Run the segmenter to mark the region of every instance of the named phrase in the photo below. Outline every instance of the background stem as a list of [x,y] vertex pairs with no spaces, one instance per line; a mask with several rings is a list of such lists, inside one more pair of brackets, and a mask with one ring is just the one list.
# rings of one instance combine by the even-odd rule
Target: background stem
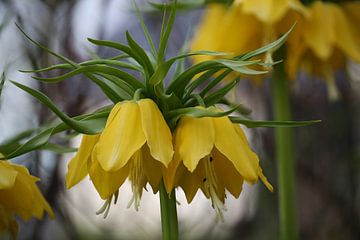
[[[295,194],[295,180],[294,167],[292,128],[275,128],[275,139],[276,151],[275,155],[277,160],[278,184],[279,200],[280,235],[280,240],[294,240],[298,239],[298,231],[296,219]],[[291,120],[291,110],[289,94],[289,83],[286,74],[283,62],[275,65],[274,68],[272,83],[273,105],[274,117],[276,121],[285,120]],[[275,56],[275,61],[280,60],[284,60],[285,56],[283,53],[284,49],[280,49]]]

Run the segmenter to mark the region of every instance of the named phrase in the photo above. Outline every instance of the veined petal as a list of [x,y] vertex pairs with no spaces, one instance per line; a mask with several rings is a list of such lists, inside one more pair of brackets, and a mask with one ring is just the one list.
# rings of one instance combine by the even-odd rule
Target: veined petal
[[216,149],[214,149],[212,153],[213,159],[214,168],[216,173],[218,182],[220,187],[221,185],[227,189],[235,198],[238,198],[242,190],[243,180],[243,179],[232,163],[223,155]]
[[98,140],[100,136],[99,134],[97,135],[83,135],[81,143],[79,148],[76,154],[70,161],[68,165],[68,170],[66,174],[66,188],[68,189],[80,182],[88,173],[87,164],[87,162],[91,160],[91,154],[95,145],[98,141]]
[[111,122],[107,124],[99,139],[97,146],[98,162],[105,171],[116,171],[125,166],[134,153],[142,147],[146,141],[146,139],[141,126],[141,120],[139,106],[134,101],[129,101],[122,104],[119,110],[113,118]]
[[104,170],[100,165],[97,159],[98,154],[96,152],[98,148],[97,145],[93,152],[91,161],[88,162],[89,174],[90,178],[94,185],[101,198],[105,200],[112,195],[115,191],[119,189],[126,179],[129,174],[129,168],[127,163],[124,167],[117,171],[109,172]]
[[18,173],[12,168],[8,162],[4,161],[0,161],[0,190],[4,189],[8,189],[14,186],[16,178]]
[[226,117],[222,117],[220,118],[213,118],[215,129],[215,137],[216,135],[215,144],[216,148],[227,158],[232,162],[237,170],[246,181],[253,183],[257,181],[258,177],[257,173],[258,167],[258,161],[253,157],[257,155],[254,153],[249,155],[251,151],[246,141],[244,144],[243,139],[238,135],[232,122]]
[[159,161],[167,167],[171,160],[174,152],[172,142],[172,136],[169,128],[164,119],[162,114],[156,104],[150,99],[143,99],[137,102],[140,108],[142,128],[144,132],[151,155],[153,158]]
[[311,49],[317,57],[323,60],[327,60],[331,56],[336,39],[335,26],[335,21],[332,10],[334,4],[324,3],[320,1],[315,1],[309,9],[311,15],[304,25],[304,39],[306,43]]
[[142,161],[144,173],[153,190],[154,194],[158,191],[160,182],[162,177],[162,166],[163,166],[160,162],[156,160],[151,156],[149,148],[148,148],[145,144],[141,150],[142,152]]
[[180,158],[181,158],[184,164],[190,172],[193,172],[197,166],[199,161],[204,157],[210,154],[210,153],[213,148],[215,140],[215,133],[213,125],[211,118],[207,117],[202,118],[182,117],[179,122],[176,130],[175,141],[175,149],[179,151]]

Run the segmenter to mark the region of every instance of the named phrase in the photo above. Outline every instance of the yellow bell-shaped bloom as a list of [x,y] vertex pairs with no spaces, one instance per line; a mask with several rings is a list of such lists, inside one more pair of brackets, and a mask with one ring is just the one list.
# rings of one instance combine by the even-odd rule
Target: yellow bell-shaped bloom
[[90,136],[84,135],[79,150],[69,164],[66,179],[67,188],[71,187],[79,182],[88,174],[99,194],[103,199],[109,199],[116,192],[126,179],[129,179],[132,184],[134,196],[132,200],[135,204],[135,208],[138,208],[142,190],[148,182],[156,193],[162,177],[162,167],[167,167],[173,156],[172,134],[156,104],[151,99],[142,99],[138,101],[125,101],[116,104],[109,115],[105,128],[101,134]]
[[[295,79],[299,71],[303,70],[309,74],[318,76],[327,81],[331,96],[335,86],[334,71],[344,69],[348,58],[360,64],[360,31],[357,25],[360,18],[360,1],[336,3],[321,1],[315,1],[308,5],[303,5],[299,0],[235,0],[232,6],[226,8],[224,5],[216,4],[208,7],[198,27],[190,48],[194,51],[207,49],[208,50],[229,52],[236,56],[260,47],[276,39],[289,30],[292,25],[297,23],[286,43],[287,54],[284,62],[289,79]],[[214,56],[194,56],[194,61],[198,62],[214,58]],[[268,53],[265,58],[271,58],[272,53]]]
[[46,200],[45,200],[36,184],[39,179],[29,174],[28,170],[23,166],[11,163],[8,161],[0,161],[0,232],[8,231],[15,239],[18,227],[14,216],[16,216],[27,222],[32,216],[42,220],[44,212],[47,212],[51,218],[54,218],[54,214]]
[[167,191],[170,192],[174,186],[181,186],[185,192],[188,202],[191,202],[196,193],[199,188],[202,190],[206,197],[211,198],[213,207],[221,218],[222,216],[223,204],[225,200],[225,190],[228,190],[234,197],[238,198],[242,189],[243,180],[254,184],[260,177],[271,192],[273,188],[262,173],[257,155],[252,151],[242,130],[238,125],[231,122],[228,117],[220,117],[216,118],[208,117],[200,118],[184,117],[180,119],[174,133],[174,140],[175,150],[174,161],[170,163],[169,167],[164,175],[164,180]]

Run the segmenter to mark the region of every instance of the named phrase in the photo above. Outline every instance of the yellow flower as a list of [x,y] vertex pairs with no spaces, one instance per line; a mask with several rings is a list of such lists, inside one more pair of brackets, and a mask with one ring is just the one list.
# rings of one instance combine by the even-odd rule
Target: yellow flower
[[260,177],[270,191],[274,190],[262,172],[257,155],[252,151],[242,130],[238,125],[231,122],[228,117],[220,117],[216,118],[208,117],[201,118],[183,117],[180,120],[174,133],[174,140],[175,150],[174,161],[170,163],[167,171],[164,175],[164,180],[167,191],[170,192],[174,186],[181,186],[185,193],[189,204],[200,187],[206,197],[211,198],[212,204],[218,215],[222,219],[222,210],[224,210],[225,190],[228,190],[234,197],[238,198],[242,189],[243,180],[253,184]]
[[54,213],[47,202],[42,195],[36,184],[39,179],[29,174],[28,170],[23,166],[11,163],[7,161],[0,161],[0,232],[8,231],[14,239],[16,236],[18,226],[14,216],[20,217],[22,220],[27,221],[32,217],[36,217],[38,219],[42,219],[45,210],[51,218],[54,218]]
[[90,136],[84,135],[79,150],[69,164],[66,179],[67,188],[71,187],[79,182],[88,174],[99,194],[103,199],[110,199],[117,191],[127,178],[131,181],[133,192],[133,198],[130,203],[134,203],[136,210],[138,208],[142,191],[146,184],[150,183],[154,192],[157,192],[162,176],[162,167],[167,167],[172,158],[173,154],[172,138],[171,133],[162,115],[156,104],[151,99],[142,99],[138,101],[125,101],[116,104],[109,115],[105,128],[101,134]]
[[[299,71],[303,70],[310,74],[317,75],[327,80],[330,84],[334,84],[334,71],[344,68],[348,58],[360,63],[360,31],[356,25],[360,17],[360,2],[348,2],[337,4],[329,2],[317,1],[305,6],[299,0],[238,0],[230,7],[226,8],[222,5],[210,5],[199,25],[191,46],[193,51],[206,49],[217,51],[223,51],[238,55],[260,47],[276,39],[286,32],[295,22],[297,23],[286,44],[287,54],[285,62],[286,70],[290,78],[294,79]],[[209,56],[194,56],[195,62],[209,60]],[[266,58],[272,55],[269,53]]]

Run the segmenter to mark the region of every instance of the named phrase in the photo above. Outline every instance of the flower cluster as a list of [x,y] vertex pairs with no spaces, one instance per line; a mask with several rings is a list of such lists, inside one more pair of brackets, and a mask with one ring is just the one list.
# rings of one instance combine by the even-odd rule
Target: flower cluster
[[[334,71],[344,68],[348,58],[360,63],[360,32],[356,24],[360,18],[360,3],[356,1],[339,3],[333,3],[329,1],[314,1],[306,5],[298,0],[286,0],[282,1],[274,0],[237,0],[229,7],[219,4],[214,4],[209,6],[199,26],[192,43],[192,50],[204,49],[230,52],[238,55],[259,47],[277,38],[286,31],[295,23],[297,23],[286,43],[287,58],[285,62],[286,71],[291,79],[295,78],[299,70],[303,70],[308,73],[317,75],[328,81],[329,87],[334,86]],[[212,58],[212,56],[194,56],[194,61],[199,62]],[[269,52],[266,59],[271,61]]]
[[132,183],[133,197],[130,202],[138,209],[143,188],[149,183],[156,194],[163,177],[168,194],[177,186],[182,186],[189,203],[199,188],[203,191],[206,197],[211,198],[212,204],[218,215],[222,217],[223,204],[225,200],[225,189],[235,196],[239,197],[244,180],[250,183],[255,183],[259,176],[272,192],[272,188],[262,173],[257,155],[251,150],[242,129],[238,125],[231,122],[228,117],[213,118],[209,117],[197,118],[183,116],[179,121],[172,136],[169,128],[156,104],[151,99],[142,99],[121,102],[116,104],[111,111],[104,129],[102,133],[97,135],[84,135],[79,150],[69,164],[66,179],[67,188],[71,188],[89,174],[90,178],[101,197],[107,201],[105,210],[109,208],[112,197],[118,194],[118,190],[127,178]]
[[11,163],[8,161],[0,161],[0,232],[9,232],[12,238],[16,238],[18,227],[15,217],[18,217],[27,222],[31,217],[35,217],[42,220],[45,210],[52,219],[55,215],[46,200],[45,200],[36,184],[39,179],[29,174],[28,170],[23,166]]

